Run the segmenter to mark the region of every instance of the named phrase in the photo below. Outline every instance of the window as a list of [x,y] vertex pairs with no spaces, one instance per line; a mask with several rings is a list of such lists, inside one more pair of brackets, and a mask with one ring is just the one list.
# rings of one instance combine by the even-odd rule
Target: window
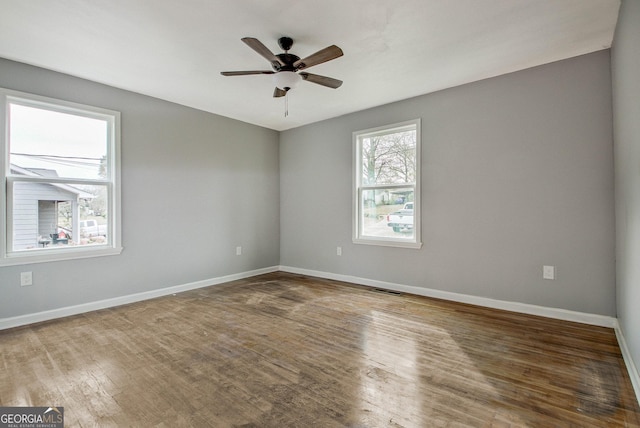
[[420,119],[353,133],[354,156],[354,204],[353,239],[354,243],[416,248],[421,248],[420,235]]
[[3,179],[0,216],[3,230],[0,246],[0,265],[20,264],[113,254],[120,253],[119,212],[119,112],[56,100],[8,90],[0,89],[0,123],[2,128],[0,143],[4,157],[0,170]]

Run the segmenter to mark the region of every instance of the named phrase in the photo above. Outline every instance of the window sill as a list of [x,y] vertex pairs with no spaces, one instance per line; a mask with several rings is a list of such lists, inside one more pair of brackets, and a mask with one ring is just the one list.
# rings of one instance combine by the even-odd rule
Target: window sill
[[100,246],[91,248],[79,248],[59,249],[49,252],[39,252],[13,253],[5,256],[5,258],[0,260],[0,267],[4,266],[8,266],[32,264],[71,260],[98,257],[117,255],[121,254],[123,247],[116,247]]
[[355,238],[351,241],[355,244],[371,245],[376,246],[394,247],[399,248],[415,249],[419,249],[423,246],[421,242],[405,242],[394,240],[371,239],[361,238]]

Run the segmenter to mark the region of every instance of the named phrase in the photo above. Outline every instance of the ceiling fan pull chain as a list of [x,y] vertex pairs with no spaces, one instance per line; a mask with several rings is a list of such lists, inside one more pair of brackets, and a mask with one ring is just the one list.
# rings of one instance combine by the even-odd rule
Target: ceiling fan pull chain
[[285,104],[285,108],[284,117],[287,117],[288,115],[288,90],[285,94],[284,100]]

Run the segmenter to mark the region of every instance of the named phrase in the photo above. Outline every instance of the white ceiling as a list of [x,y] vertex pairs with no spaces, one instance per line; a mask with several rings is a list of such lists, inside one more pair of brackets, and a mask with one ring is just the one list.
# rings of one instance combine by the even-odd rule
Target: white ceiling
[[[163,99],[277,130],[283,130],[383,104],[607,48],[611,46],[620,0],[133,0],[0,0],[0,56]],[[272,99],[274,86],[269,75],[223,77],[219,71],[271,69],[267,61],[240,41],[242,36],[256,37],[275,53],[281,53],[276,40],[285,34],[295,39],[291,53],[304,57],[334,43],[342,48],[345,56],[308,69],[312,73],[341,79],[345,83],[336,91],[304,81],[289,93],[289,116],[284,118],[284,98]]]

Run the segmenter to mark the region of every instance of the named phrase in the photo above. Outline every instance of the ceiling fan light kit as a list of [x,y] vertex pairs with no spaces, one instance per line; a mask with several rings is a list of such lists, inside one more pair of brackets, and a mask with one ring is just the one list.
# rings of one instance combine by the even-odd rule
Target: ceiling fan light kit
[[276,87],[281,89],[285,91],[288,91],[295,88],[301,80],[301,76],[296,73],[292,71],[281,71],[274,74],[273,79]]
[[[278,44],[285,52],[277,55],[273,54],[269,49],[256,38],[247,37],[240,39],[255,51],[269,61],[273,70],[230,71],[220,72],[225,76],[234,76],[264,74],[271,74],[276,87],[272,97],[285,97],[285,103],[288,92],[296,87],[301,80],[313,83],[330,88],[336,89],[342,85],[342,81],[334,78],[299,71],[334,59],[343,55],[343,51],[339,47],[332,45],[304,58],[288,53],[293,44],[293,39],[286,37],[282,37],[278,40]],[[285,104],[285,116],[288,112]]]

